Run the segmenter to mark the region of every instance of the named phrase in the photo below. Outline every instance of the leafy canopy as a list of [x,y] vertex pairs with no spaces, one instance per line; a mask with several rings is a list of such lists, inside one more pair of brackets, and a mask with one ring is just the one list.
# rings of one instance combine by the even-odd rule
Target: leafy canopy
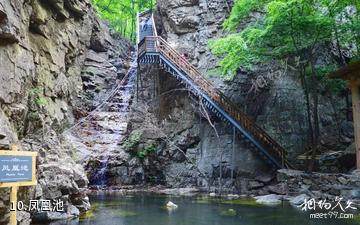
[[93,4],[98,12],[102,18],[109,21],[115,31],[119,33],[130,40],[135,41],[136,33],[136,29],[137,13],[148,10],[154,8],[155,0],[92,0]]
[[[224,22],[224,28],[232,33],[225,37],[208,43],[212,52],[222,58],[219,64],[221,73],[224,77],[230,78],[235,75],[240,66],[248,68],[257,63],[275,59],[282,59],[291,55],[301,55],[305,52],[310,52],[314,51],[316,46],[332,41],[336,37],[340,43],[340,47],[346,46],[350,43],[354,43],[357,47],[353,57],[359,56],[360,38],[360,16],[359,9],[360,1],[354,0],[237,0],[228,19]],[[245,28],[238,32],[238,28],[242,21],[249,21],[249,18],[255,18],[255,22],[249,23]]]

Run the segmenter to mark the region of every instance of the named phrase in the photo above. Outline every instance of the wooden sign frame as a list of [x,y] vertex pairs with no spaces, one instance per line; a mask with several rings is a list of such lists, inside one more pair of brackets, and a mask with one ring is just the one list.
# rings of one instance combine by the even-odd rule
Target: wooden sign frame
[[[18,149],[16,145],[12,145],[14,146],[11,146],[11,151],[5,150],[0,150],[0,156],[28,156],[32,157],[32,175],[31,173],[32,180],[30,181],[24,181],[4,182],[0,183],[0,188],[4,188],[9,187],[11,188],[10,197],[10,208],[12,203],[16,204],[17,206],[17,199],[18,187],[23,186],[33,186],[37,185],[36,172],[36,162],[37,152],[33,152],[17,151]],[[10,225],[16,225],[17,223],[17,210],[15,206],[15,209],[10,211]]]
[[29,186],[33,186],[37,185],[36,172],[36,162],[37,152],[19,151],[8,151],[0,150],[0,156],[31,156],[32,158],[32,179],[31,181],[9,182],[0,182],[0,188],[11,187]]

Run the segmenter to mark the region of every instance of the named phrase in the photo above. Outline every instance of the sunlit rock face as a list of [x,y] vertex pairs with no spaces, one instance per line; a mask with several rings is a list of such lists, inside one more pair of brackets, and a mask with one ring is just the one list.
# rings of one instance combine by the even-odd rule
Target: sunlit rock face
[[[308,129],[304,93],[297,72],[289,67],[286,61],[281,62],[277,61],[259,65],[255,65],[251,71],[245,71],[239,70],[237,75],[230,81],[224,81],[211,75],[219,60],[211,54],[208,44],[210,40],[224,36],[223,23],[227,17],[231,8],[231,1],[224,1],[220,0],[210,1],[201,0],[197,1],[165,1],[159,0],[155,13],[155,17],[158,34],[165,38],[173,48],[179,52],[188,54],[188,60],[206,76],[234,102],[248,114],[267,132],[289,152],[288,159],[296,161],[297,156],[304,152],[308,138]],[[216,117],[211,117],[219,132],[221,143],[217,144],[217,139],[213,127],[209,125],[203,115],[200,124],[198,106],[190,107],[195,102],[190,99],[188,93],[175,92],[160,97],[161,123],[166,134],[174,138],[174,143],[179,143],[189,159],[196,163],[191,163],[178,153],[160,153],[163,155],[170,154],[168,166],[160,166],[162,174],[169,183],[175,186],[193,185],[208,186],[219,186],[218,181],[220,173],[220,161],[222,161],[222,175],[225,179],[224,184],[232,190],[247,192],[258,181],[253,177],[262,176],[263,172],[270,171],[264,161],[236,139],[235,144],[235,157],[232,157],[232,129],[216,119]],[[326,95],[321,95],[319,107],[321,132],[322,136],[321,148],[337,150],[346,148],[353,141],[353,134],[346,128],[348,123],[344,113],[333,113],[346,111],[346,101],[344,97],[340,96],[331,99]],[[161,74],[161,92],[183,87],[167,75]],[[331,53],[325,46],[321,56],[323,63],[330,59]],[[231,182],[231,175],[237,177],[236,182]],[[261,16],[256,14],[248,23]],[[151,71],[148,75],[153,75],[158,72]],[[330,171],[325,166],[323,171]],[[199,141],[191,145],[195,139]],[[200,175],[199,170],[205,175]],[[266,183],[259,181],[262,185]],[[248,22],[244,21],[243,26]]]
[[199,1],[160,1],[159,4],[167,10],[165,14],[167,18],[167,25],[173,29],[174,33],[179,35],[197,31],[199,25],[200,19],[198,16],[200,12],[198,6]]
[[[219,176],[223,177],[222,183],[225,189],[237,192],[241,185],[246,186],[247,180],[270,171],[265,163],[238,139],[233,141],[232,128],[224,124],[214,116],[210,115],[211,120],[217,131],[209,124],[205,115],[201,114],[200,109],[196,102],[189,98],[189,93],[179,92],[161,97],[162,123],[167,134],[172,135],[176,134],[173,141],[185,151],[186,157],[180,155],[175,148],[170,147],[171,162],[163,169],[168,182],[175,186],[199,186],[204,188],[219,189]],[[201,1],[159,1],[155,17],[159,35],[163,36],[179,53],[188,53],[190,62],[206,75],[215,67],[218,61],[211,53],[208,47],[208,41],[214,38],[220,38],[223,34],[222,25],[228,14],[230,9],[226,1]],[[183,87],[167,74],[161,74],[161,91],[165,92],[174,89]],[[229,86],[218,78],[211,78],[215,85],[225,91],[231,90]],[[243,181],[236,184],[232,178],[237,178]],[[196,163],[191,164],[189,160]]]
[[[25,199],[62,199],[69,205],[76,205],[81,211],[89,207],[87,198],[81,194],[82,190],[88,186],[88,180],[82,167],[75,163],[75,149],[63,142],[59,134],[84,112],[93,108],[113,84],[117,78],[125,74],[123,66],[129,52],[130,44],[110,33],[109,27],[97,18],[88,0],[53,0],[49,1],[41,0],[26,1],[22,0],[0,0],[0,145],[17,144],[20,150],[29,150],[39,152],[38,180],[39,184],[33,188],[23,188],[21,196]],[[0,204],[0,224],[5,222],[8,217],[3,215],[7,212],[8,191],[2,188],[0,198],[7,204]]]
[[211,55],[207,45],[209,39],[219,37],[223,34],[222,27],[223,22],[227,17],[229,8],[225,1],[220,0],[210,1],[201,0],[193,1],[185,1],[181,0],[175,1],[165,1],[160,0],[155,14],[158,28],[159,28],[159,35],[166,37],[167,41],[177,50],[181,53],[188,53],[192,64],[199,68],[204,72],[216,65],[217,59]]

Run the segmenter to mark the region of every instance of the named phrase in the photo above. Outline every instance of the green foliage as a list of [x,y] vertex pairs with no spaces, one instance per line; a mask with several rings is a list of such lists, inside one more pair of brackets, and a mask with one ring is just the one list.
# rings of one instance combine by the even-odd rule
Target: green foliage
[[255,201],[257,200],[250,198],[239,198],[241,199],[227,200],[221,200],[221,203],[224,204],[238,205],[251,206],[259,206],[260,204]]
[[237,214],[236,210],[232,209],[224,209],[226,210],[221,210],[220,213],[221,216],[225,216],[230,217],[236,216]]
[[255,57],[249,50],[245,41],[241,35],[237,34],[232,34],[225,38],[210,42],[209,45],[213,53],[224,58],[220,62],[220,71],[224,78],[229,78],[233,76],[239,68],[239,64],[241,63],[245,66],[250,66],[252,62],[256,61]]
[[142,160],[148,155],[152,153],[156,152],[157,148],[158,147],[154,144],[149,144],[151,145],[147,145],[143,150],[137,152],[136,156],[140,159]]
[[329,65],[331,66],[324,66],[317,68],[317,72],[318,78],[324,86],[324,89],[331,93],[332,94],[338,94],[340,91],[345,89],[346,87],[346,81],[345,81],[341,79],[329,79],[327,75],[336,69],[333,65]]
[[155,0],[92,0],[93,4],[98,12],[102,18],[109,21],[115,31],[119,33],[123,36],[131,40],[131,41],[135,41],[136,35],[136,29],[137,13],[140,12],[145,11],[149,9],[153,9],[155,4]]
[[38,87],[31,89],[29,93],[29,97],[33,100],[38,107],[44,106],[48,104],[48,102],[46,98],[42,95],[42,89]]
[[325,84],[326,86],[326,90],[329,90],[331,93],[336,94],[340,92],[340,91],[345,89],[346,85],[346,81],[345,81],[341,79],[330,79],[326,78]]
[[133,150],[140,142],[141,137],[142,133],[140,131],[136,130],[135,130],[134,131],[133,130],[127,139],[126,141],[125,139],[124,145],[125,149],[129,151]]
[[151,145],[147,145],[144,149],[144,151],[146,151],[148,153],[152,153],[156,152],[157,148],[158,147],[154,144],[149,144]]
[[86,211],[86,212],[81,214],[79,220],[82,221],[90,220],[95,219],[95,213],[97,209],[96,204],[93,205],[92,203],[90,210]]
[[46,98],[42,97],[38,97],[36,100],[36,104],[40,106],[43,106],[48,104],[48,102]]
[[156,183],[157,179],[157,177],[155,176],[148,176],[147,178],[148,182],[152,183]]
[[[351,44],[356,44],[354,56],[359,58],[360,52],[360,32],[359,34],[360,24],[359,1],[351,0],[241,0],[237,0],[228,19],[224,22],[224,27],[229,30],[236,32],[225,37],[209,43],[209,46],[214,54],[222,58],[219,64],[222,75],[227,78],[232,77],[235,75],[240,66],[246,69],[251,69],[251,66],[260,62],[269,61],[275,59],[282,59],[291,56],[299,56],[308,60],[319,50],[316,47],[327,44],[334,40],[338,40],[340,49]],[[243,19],[250,17],[254,11],[261,12],[261,16],[253,23],[248,24],[246,28],[239,32],[235,31]],[[350,12],[349,7],[356,7],[357,9]]]
[[261,10],[266,3],[270,1],[268,0],[240,0],[242,1],[236,0],[229,18],[225,21],[224,26],[226,29],[231,30],[235,30],[239,24],[242,20],[249,16],[250,13],[254,11]]
[[128,140],[125,140],[123,145],[127,151],[130,151],[130,153],[133,157],[137,157],[138,159],[142,160],[147,156],[150,154],[155,153],[157,149],[157,145],[155,144],[149,144],[147,145],[142,149],[138,151],[136,151],[136,147],[140,144],[141,136],[142,135],[141,131],[135,130],[134,131],[133,130],[127,139]]

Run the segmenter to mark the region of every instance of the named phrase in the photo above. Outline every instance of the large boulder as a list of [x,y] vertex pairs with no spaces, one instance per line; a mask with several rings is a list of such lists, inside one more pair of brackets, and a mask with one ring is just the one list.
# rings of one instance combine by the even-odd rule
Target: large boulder
[[281,203],[283,197],[279,195],[271,194],[270,195],[258,196],[255,197],[257,203],[261,204],[270,205],[276,205]]
[[0,45],[10,44],[17,43],[20,41],[20,24],[21,12],[22,6],[21,8],[22,1],[20,0],[15,0],[13,1],[4,1],[0,2]]
[[289,200],[290,203],[296,206],[298,206],[302,204],[306,199],[309,199],[309,196],[305,194],[301,194],[295,197],[291,197]]
[[33,221],[38,222],[48,222],[62,220],[69,220],[80,216],[80,211],[74,206],[70,204],[70,206],[69,204],[64,212],[42,211],[35,213],[33,217]]
[[113,40],[108,33],[104,32],[105,28],[106,30],[106,25],[102,22],[99,21],[93,25],[92,30],[91,38],[90,43],[90,48],[95,51],[98,52],[106,52],[113,44]]
[[32,221],[31,216],[31,214],[27,212],[23,211],[17,211],[17,224],[20,225],[30,225]]
[[193,195],[194,193],[198,193],[199,191],[199,189],[195,188],[174,188],[172,189],[164,189],[159,191],[159,193],[171,195]]

